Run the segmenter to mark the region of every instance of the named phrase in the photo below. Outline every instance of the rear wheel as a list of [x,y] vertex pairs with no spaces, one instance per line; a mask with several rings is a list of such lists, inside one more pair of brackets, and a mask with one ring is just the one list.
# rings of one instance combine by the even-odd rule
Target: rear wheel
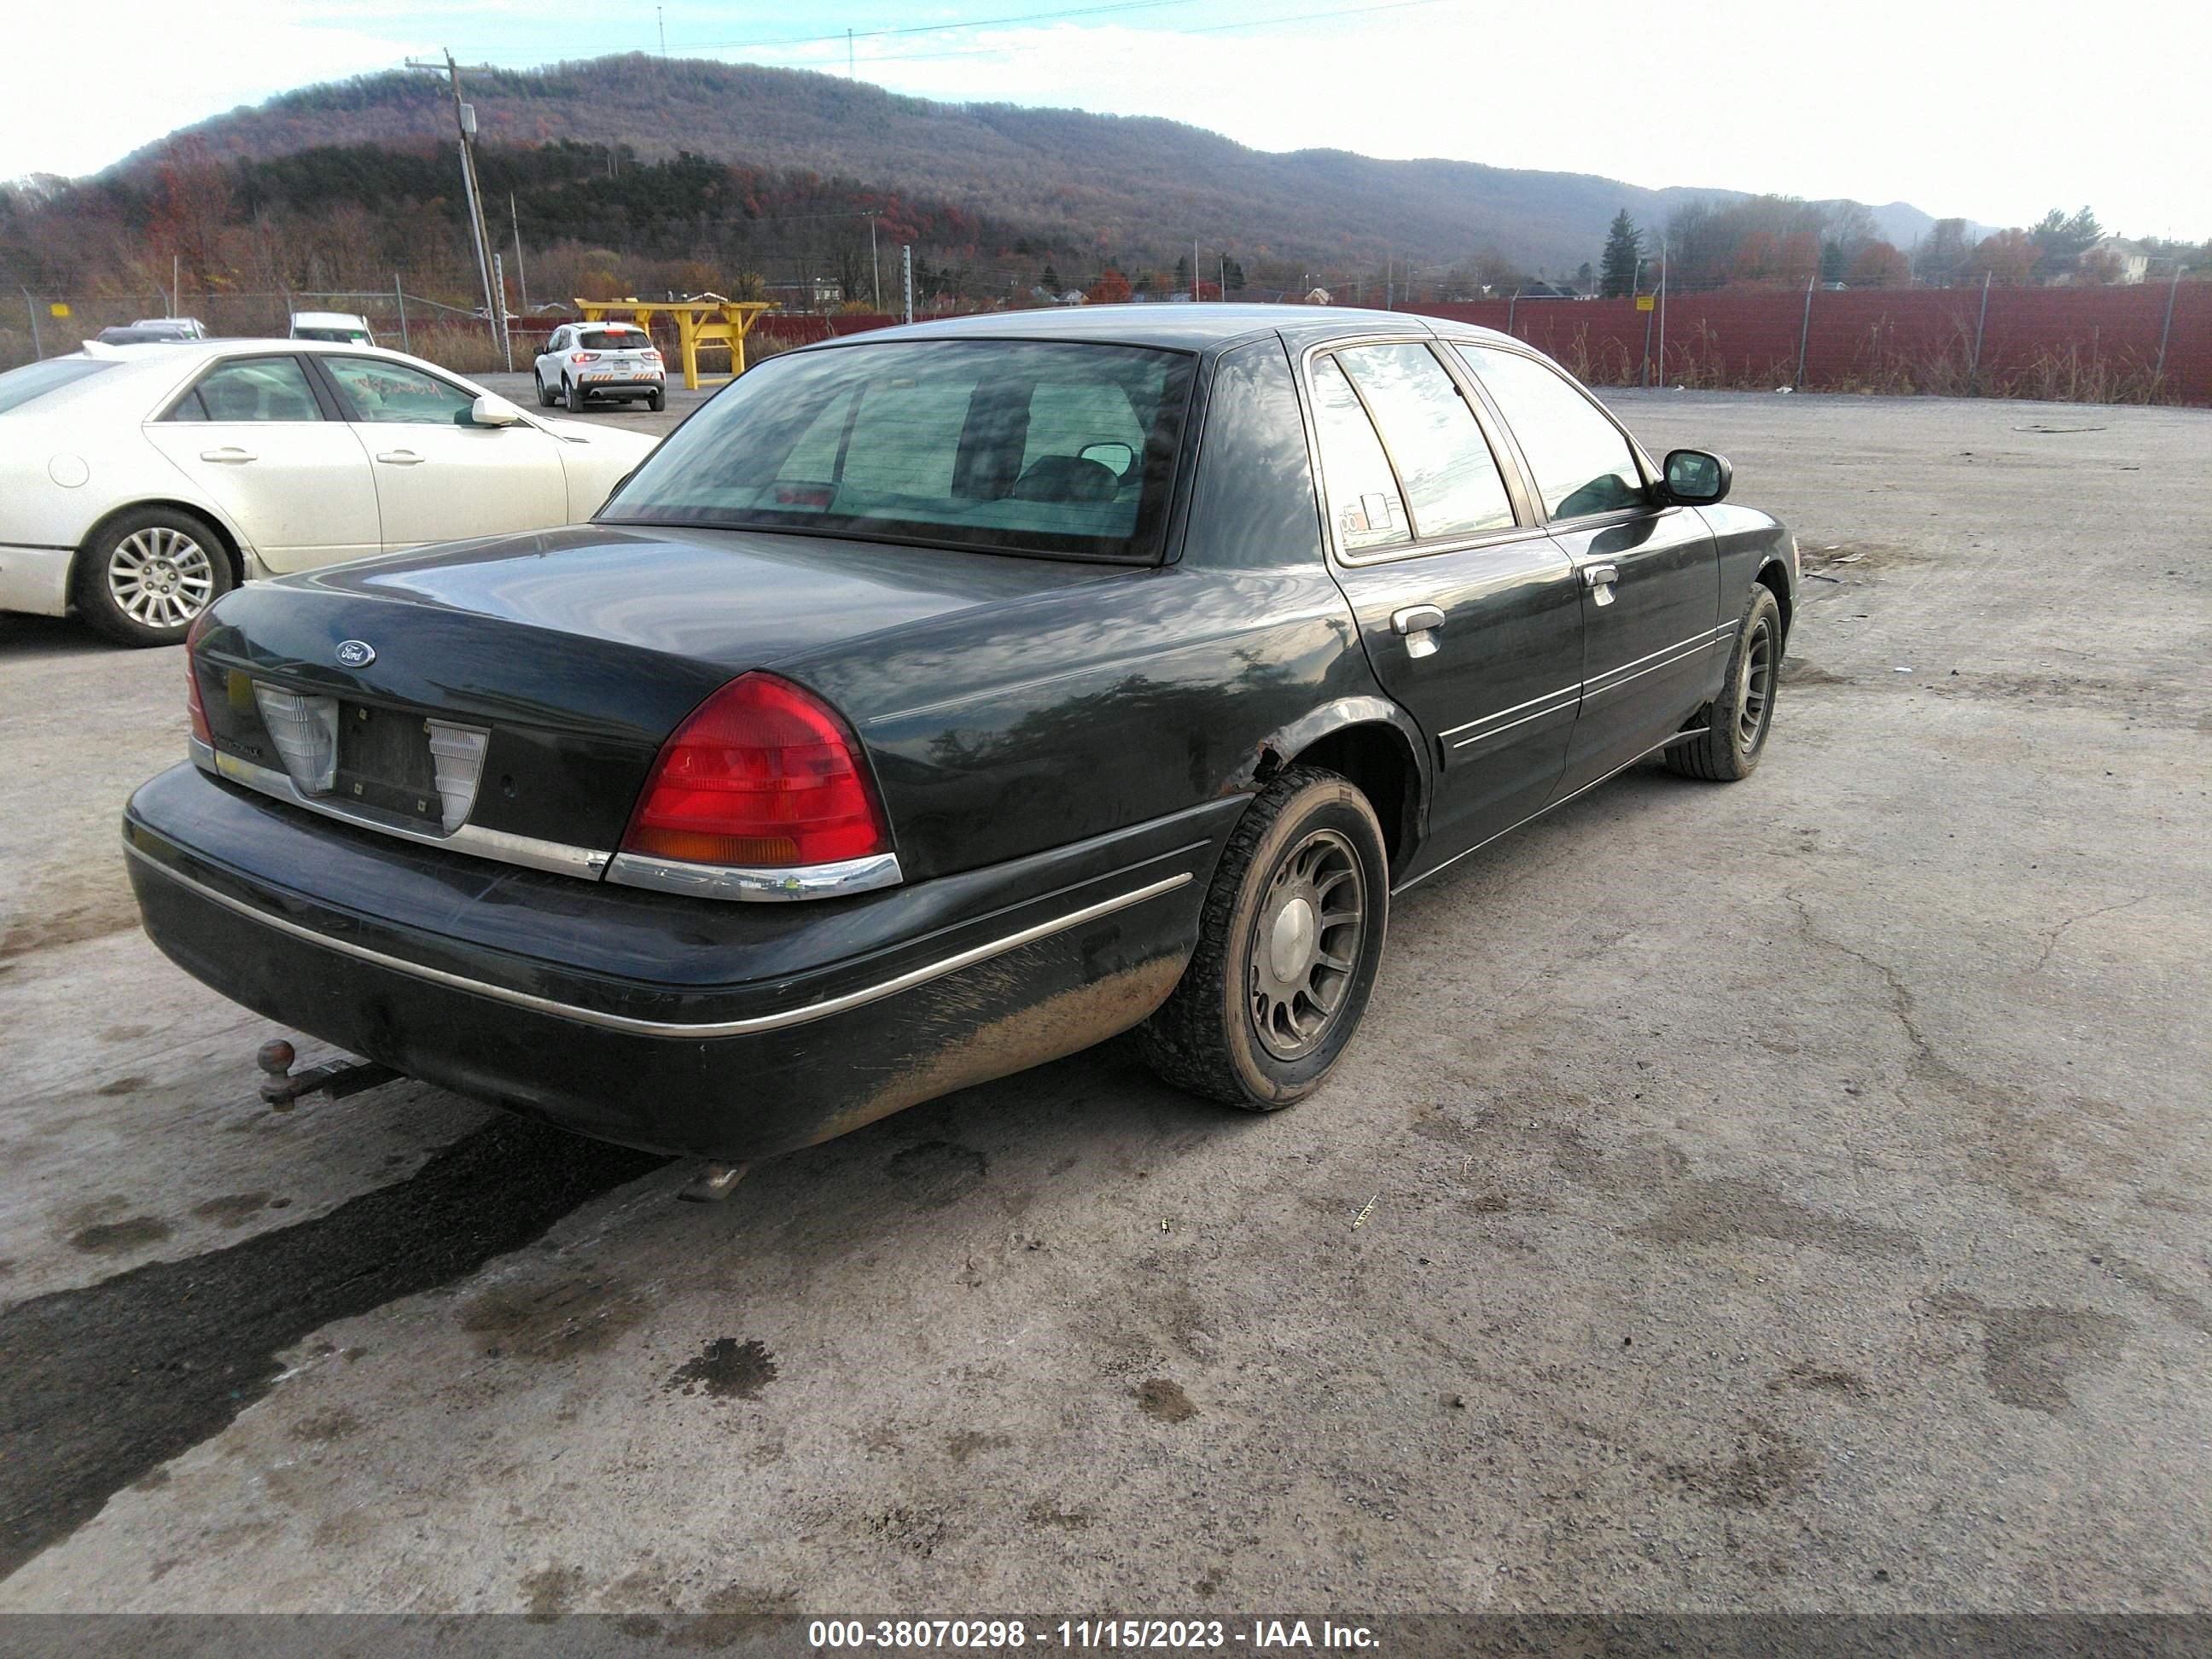
[[1140,1030],[1146,1057],[1164,1079],[1195,1093],[1249,1110],[1272,1111],[1301,1100],[1322,1084],[1359,1024],[1382,956],[1389,903],[1389,866],[1379,824],[1364,795],[1345,778],[1321,769],[1299,766],[1283,772],[1248,808],[1222,857],[1201,912],[1198,946],[1175,993]]
[[136,647],[181,643],[191,625],[234,580],[228,555],[219,535],[207,521],[179,507],[160,507],[133,509],[110,520],[88,542],[76,563],[74,585],[78,611],[90,626],[118,642]]
[[1738,781],[1756,769],[1771,727],[1782,651],[1779,604],[1764,584],[1754,584],[1727,671],[1723,692],[1695,718],[1708,726],[1702,735],[1674,745],[1664,752],[1665,764],[1678,775],[1709,781]]
[[655,413],[664,411],[665,405],[665,391],[654,391],[649,394],[647,400],[649,410]]
[[580,414],[586,410],[586,393],[580,386],[564,377],[563,382],[567,410],[573,414]]

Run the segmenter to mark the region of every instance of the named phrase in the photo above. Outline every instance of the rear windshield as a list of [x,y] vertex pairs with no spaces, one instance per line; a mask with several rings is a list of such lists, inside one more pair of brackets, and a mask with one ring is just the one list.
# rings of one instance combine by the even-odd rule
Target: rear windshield
[[1048,556],[1148,562],[1158,555],[1171,472],[1193,378],[1194,360],[1185,354],[1108,344],[944,340],[864,344],[790,354],[760,364],[711,401],[656,451],[601,513],[610,521],[766,528]]
[[349,343],[374,344],[372,337],[366,330],[356,328],[307,326],[294,328],[293,337],[306,340]]
[[640,330],[597,330],[579,332],[578,344],[580,349],[636,349],[649,344],[649,337]]
[[53,391],[115,366],[113,362],[76,356],[37,362],[0,374],[0,413],[5,413]]

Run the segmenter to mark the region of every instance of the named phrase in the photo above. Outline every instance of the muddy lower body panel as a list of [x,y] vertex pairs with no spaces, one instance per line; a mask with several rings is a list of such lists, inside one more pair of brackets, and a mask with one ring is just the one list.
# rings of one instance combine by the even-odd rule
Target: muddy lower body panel
[[611,1010],[650,1006],[656,987],[601,987],[591,1006],[541,994],[549,979],[510,963],[469,975],[427,965],[434,954],[193,855],[136,817],[125,825],[127,860],[147,933],[174,963],[224,994],[273,1020],[413,1077],[600,1139],[647,1149],[743,1162],[816,1143],[921,1101],[1071,1054],[1134,1026],[1157,1008],[1177,983],[1192,946],[1215,848],[1200,844],[1004,908],[823,988],[781,982],[739,987],[711,1008],[691,997],[681,1019],[654,1019]]

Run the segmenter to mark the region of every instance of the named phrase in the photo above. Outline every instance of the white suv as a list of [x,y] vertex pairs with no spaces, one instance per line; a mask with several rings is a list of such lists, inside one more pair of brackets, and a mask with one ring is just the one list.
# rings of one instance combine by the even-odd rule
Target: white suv
[[607,322],[564,324],[555,331],[533,368],[539,404],[549,407],[563,403],[571,413],[582,413],[589,398],[602,398],[627,402],[642,398],[654,412],[665,408],[665,372],[661,357],[646,331],[634,325]]

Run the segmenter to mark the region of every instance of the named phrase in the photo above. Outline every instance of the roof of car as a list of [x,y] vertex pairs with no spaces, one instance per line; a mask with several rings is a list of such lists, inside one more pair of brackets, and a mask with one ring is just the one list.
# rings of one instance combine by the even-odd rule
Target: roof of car
[[1370,331],[1436,332],[1462,337],[1508,338],[1494,331],[1404,312],[1297,305],[1151,302],[1137,304],[1051,307],[981,313],[937,319],[846,337],[840,342],[960,337],[1103,342],[1200,351],[1269,332],[1302,339]]

